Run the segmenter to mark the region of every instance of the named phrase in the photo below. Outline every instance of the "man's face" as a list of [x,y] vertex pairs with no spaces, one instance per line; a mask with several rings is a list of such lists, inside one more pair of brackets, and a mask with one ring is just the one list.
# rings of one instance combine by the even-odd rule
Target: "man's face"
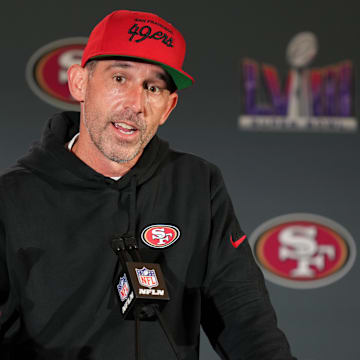
[[177,98],[176,92],[171,94],[167,87],[166,79],[167,75],[161,67],[153,64],[122,60],[99,60],[93,70],[88,70],[86,88],[83,104],[83,121],[89,135],[87,147],[96,147],[105,158],[118,163],[127,162],[135,159],[140,156],[144,148],[155,134],[159,126],[163,124],[176,104]]

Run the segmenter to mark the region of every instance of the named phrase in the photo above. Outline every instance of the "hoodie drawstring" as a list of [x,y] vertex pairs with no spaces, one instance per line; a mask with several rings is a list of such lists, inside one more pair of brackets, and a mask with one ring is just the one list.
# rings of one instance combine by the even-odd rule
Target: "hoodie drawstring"
[[[129,225],[127,235],[131,237],[135,238],[136,230],[136,189],[137,179],[134,175],[131,179],[130,187],[129,202],[130,202],[129,209]],[[137,238],[136,241],[137,243]]]

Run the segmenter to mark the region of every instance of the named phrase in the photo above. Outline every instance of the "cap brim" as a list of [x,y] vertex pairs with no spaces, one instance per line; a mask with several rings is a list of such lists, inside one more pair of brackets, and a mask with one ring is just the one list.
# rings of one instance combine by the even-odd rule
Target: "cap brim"
[[178,90],[181,90],[190,86],[194,84],[194,79],[188,74],[182,71],[180,71],[174,68],[160,62],[149,59],[144,58],[135,56],[121,55],[118,54],[114,55],[110,55],[101,55],[92,57],[87,60],[87,62],[98,59],[112,58],[116,57],[125,58],[132,59],[130,58],[138,59],[142,60],[146,62],[155,64],[160,66],[170,75],[174,82]]

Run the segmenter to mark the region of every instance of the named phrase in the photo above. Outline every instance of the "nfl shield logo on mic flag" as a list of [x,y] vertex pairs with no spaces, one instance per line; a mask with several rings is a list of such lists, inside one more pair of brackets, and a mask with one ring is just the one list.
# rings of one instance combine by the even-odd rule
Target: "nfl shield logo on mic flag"
[[144,266],[143,268],[139,269],[135,268],[139,284],[142,286],[149,288],[157,287],[159,285],[155,270],[153,269],[148,269]]
[[121,301],[123,302],[127,299],[130,289],[129,284],[127,278],[125,273],[123,277],[120,277],[119,282],[117,286],[118,292],[120,296]]

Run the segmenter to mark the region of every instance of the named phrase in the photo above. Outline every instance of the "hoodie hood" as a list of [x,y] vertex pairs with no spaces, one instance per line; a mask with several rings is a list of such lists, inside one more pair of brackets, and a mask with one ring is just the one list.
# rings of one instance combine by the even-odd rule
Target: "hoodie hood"
[[144,150],[143,154],[133,168],[118,181],[106,177],[92,169],[73,154],[67,150],[65,146],[79,130],[80,114],[77,112],[64,112],[54,115],[46,124],[40,142],[35,142],[30,149],[28,154],[17,162],[23,166],[43,177],[51,177],[53,182],[57,180],[63,184],[83,187],[84,186],[92,188],[106,186],[109,184],[121,188],[127,185],[131,178],[136,178],[136,185],[140,185],[150,178],[159,166],[168,153],[169,149],[168,143],[154,136]]

